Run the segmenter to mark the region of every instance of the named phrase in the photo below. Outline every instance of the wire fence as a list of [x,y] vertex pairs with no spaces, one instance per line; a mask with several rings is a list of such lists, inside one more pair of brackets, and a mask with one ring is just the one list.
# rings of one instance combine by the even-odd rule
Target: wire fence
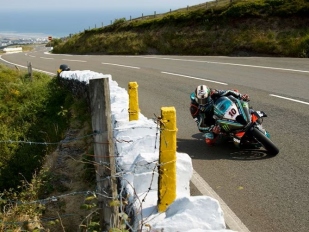
[[[237,1],[235,0],[213,0],[215,1],[210,1],[196,5],[191,6],[187,5],[189,6],[175,10],[170,9],[169,12],[158,14],[157,14],[155,10],[154,13],[151,15],[144,15],[142,12],[142,15],[140,17],[132,18],[132,16],[129,17],[129,19],[122,18],[126,21],[132,21],[143,20],[147,19],[158,18],[166,16],[169,14],[175,13],[178,12],[186,12],[201,9],[209,9],[211,8],[223,6],[231,3]],[[101,26],[103,29],[103,27],[111,25],[119,20],[120,19],[111,19],[109,25],[104,25],[103,21],[102,23]],[[94,29],[99,28],[100,26],[95,24],[94,27],[89,26],[89,28],[88,29],[84,29],[84,31]],[[245,1],[247,0],[243,0],[241,1]]]
[[[144,164],[138,163],[131,163],[132,167],[130,171],[125,171],[117,164],[117,171],[115,178],[121,178],[122,182],[131,185],[134,195],[130,196],[132,200],[127,199],[128,194],[127,190],[124,186],[126,185],[121,185],[120,190],[118,195],[119,203],[120,207],[119,208],[121,214],[129,215],[131,218],[124,218],[124,223],[133,231],[132,225],[130,220],[138,218],[143,218],[143,220],[140,225],[141,229],[145,225],[156,218],[146,217],[145,219],[142,214],[143,204],[146,198],[151,191],[158,191],[154,186],[155,179],[158,175],[159,160],[155,160],[155,161]],[[61,203],[61,199],[66,199],[64,198],[71,197],[82,196],[86,198],[92,195],[96,200],[98,196],[102,195],[102,191],[92,190],[87,190],[83,191],[75,191],[64,193],[66,194],[54,195],[43,199],[39,199],[30,201],[16,201],[8,199],[6,205],[10,205],[13,207],[18,207],[24,205],[44,205],[48,206],[50,203],[54,204]],[[138,194],[135,190],[130,180],[124,176],[136,174],[139,166],[143,166],[143,169],[149,170],[151,176],[151,180],[148,187],[147,186],[147,191],[142,194]],[[76,213],[67,213],[63,214],[59,214],[52,216],[45,217],[43,216],[38,220],[27,219],[27,223],[31,223],[52,222],[60,218],[74,217],[76,216],[80,217],[80,215]],[[21,226],[25,224],[25,219],[18,221],[6,221],[0,220],[0,222],[4,227],[15,226]],[[99,163],[93,162],[93,165],[104,165],[109,168],[109,164]],[[109,190],[106,190],[106,195],[103,196],[106,198],[110,198],[112,201],[112,197],[108,194]],[[133,202],[139,202],[139,207],[137,208],[133,204]],[[79,138],[76,138],[71,141],[79,140]],[[33,142],[31,143],[39,145],[39,143]],[[108,179],[112,178],[109,175],[107,178]],[[154,207],[153,214],[156,210]],[[10,214],[9,210],[6,212]],[[0,198],[1,201],[1,195]]]
[[[117,172],[114,177],[122,180],[120,181],[129,185],[130,184],[134,194],[130,196],[130,201],[127,197],[129,196],[126,188],[122,185],[118,188],[120,189],[118,195],[120,215],[130,215],[130,218],[124,218],[123,221],[127,226],[133,230],[130,220],[138,218],[144,218],[140,225],[142,227],[149,223],[151,219],[143,217],[142,213],[143,205],[147,196],[149,195],[150,191],[156,191],[158,187],[154,187],[155,179],[158,175],[159,160],[156,160],[152,162],[141,163],[137,162],[127,163],[127,165],[131,167],[130,170],[124,170],[123,166],[119,165],[119,161],[122,157],[117,150],[115,156],[118,157],[118,161],[116,158],[116,168]],[[61,204],[61,199],[65,200],[68,197],[73,197],[82,196],[85,198],[91,196],[98,200],[98,197],[104,197],[113,200],[112,196],[110,194],[108,189],[102,191],[88,189],[83,191],[73,191],[58,195],[53,195],[43,199],[32,200],[28,201],[18,201],[6,199],[6,205],[3,209],[3,213],[11,214],[11,209],[27,205],[45,205],[47,208],[49,204]],[[146,189],[147,191],[142,194],[138,194],[135,190],[130,180],[125,177],[128,176],[137,174],[140,167],[149,172],[151,176],[151,180],[148,187]],[[102,132],[96,131],[94,133],[67,139],[56,142],[51,142],[21,141],[16,141],[10,140],[4,141],[0,141],[0,143],[19,143],[31,145],[45,145],[45,146],[58,144],[59,145],[71,143],[91,137],[102,134]],[[76,217],[80,217],[80,215],[76,213],[66,213],[64,214],[55,214],[54,216],[42,217],[38,220],[30,219],[26,220],[29,224],[33,223],[52,222],[60,218]],[[8,228],[11,226],[23,226],[25,222],[25,219],[19,221],[12,220],[6,221],[1,219],[0,222],[4,228]],[[113,141],[114,144],[120,143],[124,143],[133,145],[143,138],[131,139],[126,140],[114,138]],[[96,162],[93,160],[88,163],[94,166],[104,166],[109,168],[110,164],[108,163]],[[144,129],[148,128],[155,132],[153,134],[158,140],[159,133],[153,129],[155,127],[134,127],[127,130],[132,130],[140,128]],[[106,179],[110,180],[113,176],[107,176],[99,180],[102,181]],[[139,208],[137,209],[132,202],[139,202]],[[153,150],[157,150],[159,148],[154,145]],[[78,162],[86,162],[84,161],[79,161],[72,157],[71,158]],[[0,200],[4,200],[1,195],[0,193]],[[95,186],[98,181],[94,181]],[[158,126],[156,129],[161,130]],[[106,156],[103,153],[102,156]]]
[[100,132],[95,132],[90,134],[78,137],[71,139],[62,140],[57,142],[40,142],[32,141],[14,140],[8,140],[0,141],[0,143],[11,144],[15,143],[20,144],[38,145],[46,145],[44,146],[53,145],[58,145],[70,143],[77,141],[82,140],[86,138],[101,134]]
[[[101,176],[94,181],[97,189],[92,190],[72,191],[68,191],[63,194],[50,196],[46,198],[27,201],[14,201],[9,199],[5,199],[6,203],[2,215],[10,214],[13,209],[20,206],[29,205],[44,205],[60,203],[62,198],[82,196],[86,198],[92,195],[99,203],[99,198],[103,198],[109,199],[113,202],[118,202],[120,213],[124,224],[133,231],[132,221],[139,222],[139,227],[144,227],[151,220],[151,217],[144,218],[143,211],[143,205],[147,196],[153,191],[157,192],[158,188],[157,183],[159,169],[160,165],[164,165],[168,163],[159,163],[159,156],[150,162],[136,162],[134,157],[131,162],[126,162],[124,166],[121,160],[125,154],[115,149],[115,154],[97,154],[100,156],[108,156],[113,155],[116,159],[116,173],[113,175],[107,175]],[[91,137],[100,136],[106,132],[96,130],[92,133],[81,136],[75,137],[70,134],[67,135],[65,139],[57,142],[18,141],[8,140],[4,141],[0,141],[0,143],[18,143],[39,146],[57,145],[61,151],[61,145],[71,143]],[[87,85],[83,82],[79,82],[75,80],[68,81],[60,80],[59,83],[71,90],[73,96],[77,98],[84,98],[89,96]],[[153,152],[158,151],[157,142],[162,131],[161,122],[157,116],[154,120],[154,125],[148,127],[144,126],[129,127],[127,130],[145,129],[151,129],[148,135],[154,137],[153,147],[149,148]],[[147,172],[150,177],[149,182],[144,183],[143,190],[138,192],[132,182],[130,176],[140,173],[140,168]],[[98,189],[99,183],[105,181],[110,182],[115,177],[123,183],[119,188],[118,194],[116,199],[112,196],[109,188],[111,184],[105,189]],[[83,160],[78,160],[72,153],[70,156],[70,151],[66,151],[67,154],[65,159],[71,158],[71,159],[81,163],[87,163],[93,166],[97,173],[98,167],[103,167],[110,170],[110,162],[96,162],[95,159],[87,161]],[[121,139],[114,137],[111,142],[116,148],[118,144],[127,144],[133,148],[135,144],[139,144],[146,136],[125,139]],[[56,218],[77,216],[74,214],[59,214],[57,211],[57,215],[44,218],[45,221],[52,221]],[[9,221],[0,221],[3,225],[21,225],[26,221]],[[38,220],[28,219],[26,223],[37,222]],[[0,192],[0,202],[3,206],[3,196]],[[118,228],[111,223],[112,228]],[[96,203],[94,208],[99,209]],[[70,149],[75,150],[74,145]],[[122,132],[127,129],[121,128]],[[61,157],[62,162],[65,157]],[[86,219],[82,217],[82,222]],[[174,159],[172,162],[177,162]],[[127,214],[127,217],[122,216]],[[112,130],[118,130],[114,128]],[[156,210],[154,206],[154,211]]]

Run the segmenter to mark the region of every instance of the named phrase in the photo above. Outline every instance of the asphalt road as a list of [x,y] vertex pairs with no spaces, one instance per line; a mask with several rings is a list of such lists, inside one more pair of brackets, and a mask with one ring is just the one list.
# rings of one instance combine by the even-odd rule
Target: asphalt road
[[[117,81],[120,87],[127,88],[129,82],[134,81],[138,82],[139,101],[141,113],[147,117],[152,118],[161,113],[161,107],[172,106],[176,107],[178,132],[177,136],[178,152],[184,152],[191,156],[194,170],[202,177],[238,217],[251,232],[307,232],[309,228],[309,90],[309,59],[260,57],[160,56],[123,56],[91,55],[87,56],[55,55],[43,53],[42,48],[32,52],[1,55],[3,60],[27,67],[27,62],[31,62],[34,68],[53,73],[64,63],[69,65],[72,70],[88,70],[112,75],[113,80]],[[206,84],[213,88],[224,89],[237,89],[242,93],[248,93],[251,99],[250,104],[257,110],[262,110],[267,113],[268,117],[264,119],[264,126],[270,133],[272,139],[281,151],[275,158],[258,158],[265,153],[258,151],[243,152],[228,144],[219,144],[214,147],[207,147],[189,113],[190,94],[198,84]],[[191,195],[201,195],[200,189],[192,184]]]

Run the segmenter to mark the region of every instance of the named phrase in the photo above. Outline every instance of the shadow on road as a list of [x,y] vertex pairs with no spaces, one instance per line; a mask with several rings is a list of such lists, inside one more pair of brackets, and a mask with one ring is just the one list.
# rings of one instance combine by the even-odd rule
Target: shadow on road
[[192,135],[192,139],[177,139],[177,151],[180,152],[186,153],[193,159],[203,159],[207,160],[220,159],[239,160],[243,161],[250,160],[258,160],[272,158],[273,156],[268,155],[266,150],[262,148],[260,149],[241,148],[236,148],[232,142],[227,141],[223,139],[217,139],[215,146],[209,147],[205,142],[203,136],[202,138],[202,133],[199,133]]

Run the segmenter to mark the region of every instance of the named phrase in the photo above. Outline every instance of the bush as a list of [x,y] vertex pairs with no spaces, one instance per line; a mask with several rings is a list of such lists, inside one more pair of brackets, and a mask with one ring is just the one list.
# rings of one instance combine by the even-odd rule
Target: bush
[[307,38],[302,39],[302,40],[299,45],[298,48],[298,54],[296,54],[300,57],[305,58],[309,58],[309,36],[305,37]]

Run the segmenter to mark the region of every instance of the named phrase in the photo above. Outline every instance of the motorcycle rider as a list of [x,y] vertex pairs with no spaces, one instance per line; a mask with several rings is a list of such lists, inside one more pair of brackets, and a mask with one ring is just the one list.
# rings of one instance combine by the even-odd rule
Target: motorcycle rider
[[63,71],[70,71],[70,67],[69,66],[65,64],[61,64],[58,70],[57,71],[57,77],[60,77],[60,73]]
[[191,101],[190,108],[190,112],[194,120],[197,124],[199,131],[205,133],[204,135],[206,144],[210,146],[215,144],[216,137],[220,132],[220,127],[217,125],[215,125],[215,120],[213,116],[214,114],[214,107],[213,107],[215,100],[222,96],[227,96],[231,95],[237,98],[248,101],[250,97],[246,94],[241,94],[236,90],[224,90],[212,89],[205,85],[198,85],[195,90],[190,96]]

